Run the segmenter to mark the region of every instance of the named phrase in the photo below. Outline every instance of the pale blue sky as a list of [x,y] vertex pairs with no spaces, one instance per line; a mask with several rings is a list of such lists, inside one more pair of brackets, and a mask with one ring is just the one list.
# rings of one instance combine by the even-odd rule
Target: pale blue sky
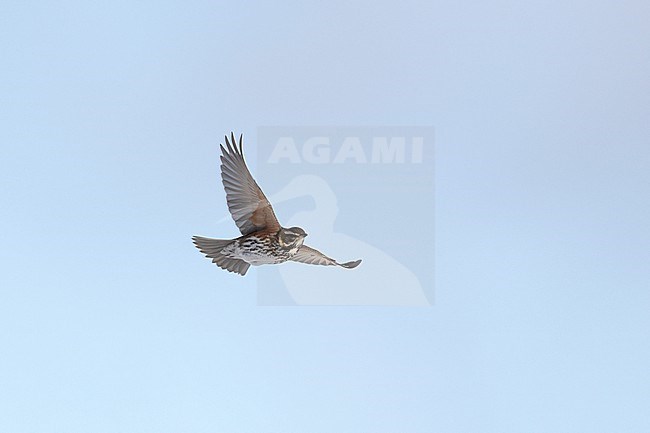
[[[650,7],[643,1],[511,2],[241,2],[62,2],[9,0],[0,3],[0,227],[0,432],[56,432],[311,432],[650,432],[649,366],[650,300],[650,122]],[[242,279],[218,270],[199,255],[189,240],[194,233],[213,233],[226,209],[216,171],[218,142],[226,131],[242,131],[251,138],[247,156],[255,162],[255,134],[259,125],[433,125],[436,131],[436,294],[433,308],[257,308],[255,277]],[[417,226],[404,233],[417,237]]]

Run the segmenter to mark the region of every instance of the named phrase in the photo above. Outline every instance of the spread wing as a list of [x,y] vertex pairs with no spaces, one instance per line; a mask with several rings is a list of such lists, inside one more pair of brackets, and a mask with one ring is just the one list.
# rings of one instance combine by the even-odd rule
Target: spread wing
[[316,250],[303,244],[296,254],[290,260],[307,264],[327,266],[340,266],[349,269],[355,268],[360,264],[362,260],[353,261],[345,263],[340,263]]
[[228,208],[236,224],[243,235],[265,229],[271,231],[276,231],[280,229],[280,225],[268,200],[252,176],[247,167],[243,156],[242,145],[242,136],[240,136],[238,146],[233,133],[230,140],[225,136],[226,145],[221,145],[221,172],[223,184],[225,189]]

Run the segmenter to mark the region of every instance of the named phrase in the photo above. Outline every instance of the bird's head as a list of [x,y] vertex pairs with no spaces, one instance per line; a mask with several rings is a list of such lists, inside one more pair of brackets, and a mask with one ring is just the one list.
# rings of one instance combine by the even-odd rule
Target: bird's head
[[296,227],[292,227],[290,228],[282,228],[278,234],[278,238],[279,242],[282,247],[293,247],[297,245],[301,246],[307,234],[302,228]]

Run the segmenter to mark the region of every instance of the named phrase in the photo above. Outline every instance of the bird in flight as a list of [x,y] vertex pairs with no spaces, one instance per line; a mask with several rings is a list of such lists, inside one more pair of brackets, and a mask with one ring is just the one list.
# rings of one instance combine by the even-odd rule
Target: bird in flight
[[231,240],[214,239],[197,236],[192,238],[197,248],[218,266],[230,272],[245,275],[251,265],[277,264],[289,261],[293,261],[308,264],[328,266],[338,266],[349,269],[356,268],[362,260],[340,263],[316,250],[303,244],[307,233],[300,227],[285,228],[280,225],[270,203],[252,176],[246,165],[243,154],[242,141],[243,133],[237,143],[232,132],[230,140],[225,136],[225,146],[221,144],[221,176],[225,191],[228,208],[242,236]]

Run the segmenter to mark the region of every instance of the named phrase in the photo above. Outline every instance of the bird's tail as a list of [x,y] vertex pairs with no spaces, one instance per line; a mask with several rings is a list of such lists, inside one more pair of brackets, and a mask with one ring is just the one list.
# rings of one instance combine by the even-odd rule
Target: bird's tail
[[250,264],[242,260],[228,257],[222,254],[223,249],[232,243],[234,240],[225,240],[206,238],[198,236],[194,236],[192,239],[196,247],[222,269],[242,275],[245,275],[250,267]]

